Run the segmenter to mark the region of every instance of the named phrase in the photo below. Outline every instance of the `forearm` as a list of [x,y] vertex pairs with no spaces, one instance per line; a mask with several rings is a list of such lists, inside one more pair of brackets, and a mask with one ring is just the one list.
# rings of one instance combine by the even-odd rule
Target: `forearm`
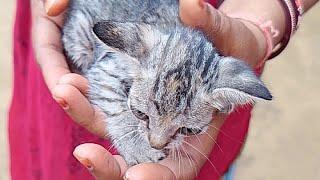
[[318,2],[320,0],[302,0],[302,2],[301,0],[302,6],[304,10],[304,12],[306,12]]

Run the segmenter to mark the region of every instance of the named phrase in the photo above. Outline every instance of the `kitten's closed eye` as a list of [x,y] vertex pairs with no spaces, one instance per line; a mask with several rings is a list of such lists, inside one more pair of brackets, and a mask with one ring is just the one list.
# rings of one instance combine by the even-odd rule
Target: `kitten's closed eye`
[[188,136],[196,135],[201,133],[202,131],[201,129],[197,128],[189,128],[183,127],[179,129],[178,128],[178,133]]
[[131,108],[132,113],[139,119],[147,122],[149,121],[149,116],[144,113],[141,111],[133,108],[132,110]]

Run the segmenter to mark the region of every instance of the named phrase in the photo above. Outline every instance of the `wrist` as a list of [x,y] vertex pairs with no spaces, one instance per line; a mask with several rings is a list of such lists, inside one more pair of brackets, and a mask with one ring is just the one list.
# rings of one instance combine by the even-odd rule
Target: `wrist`
[[270,34],[266,30],[262,28],[261,24],[255,21],[252,21],[244,17],[239,16],[239,18],[228,15],[229,19],[231,22],[230,34],[233,34],[233,36],[228,35],[233,38],[234,43],[238,46],[236,52],[233,53],[239,58],[244,60],[253,68],[260,67],[268,57],[272,50],[272,38]]
[[250,34],[251,32],[252,37],[252,41],[256,42],[255,43],[256,56],[256,60],[254,64],[254,67],[260,67],[267,59],[271,53],[273,48],[272,36],[270,32],[271,31],[269,31],[261,26],[261,25],[256,23],[256,22],[249,21],[245,19],[237,19],[242,22],[247,29]]

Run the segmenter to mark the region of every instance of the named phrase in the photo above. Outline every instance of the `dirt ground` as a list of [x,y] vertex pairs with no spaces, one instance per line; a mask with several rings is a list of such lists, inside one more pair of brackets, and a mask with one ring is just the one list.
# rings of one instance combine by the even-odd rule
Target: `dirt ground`
[[[270,103],[263,102],[258,104],[255,109],[250,129],[248,140],[241,156],[237,163],[235,180],[252,180],[287,179],[293,180],[308,179],[320,179],[320,118],[316,117],[320,109],[319,101],[320,99],[320,81],[318,78],[320,75],[320,58],[316,51],[320,51],[320,26],[319,22],[320,14],[320,5],[318,4],[305,17],[298,32],[291,42],[285,53],[268,63],[263,74],[263,79],[271,90],[274,96],[274,100]],[[8,158],[6,116],[11,94],[12,67],[11,44],[11,36],[14,8],[14,0],[7,1],[1,0],[0,12],[1,14],[0,27],[1,38],[0,45],[0,101],[1,99],[0,109],[0,180],[4,180],[9,179],[8,170]]]

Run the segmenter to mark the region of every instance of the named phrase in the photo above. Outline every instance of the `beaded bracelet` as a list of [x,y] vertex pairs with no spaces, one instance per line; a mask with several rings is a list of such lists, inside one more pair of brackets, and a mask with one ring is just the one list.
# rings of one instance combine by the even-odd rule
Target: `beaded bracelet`
[[300,19],[302,15],[303,11],[302,4],[301,0],[279,0],[281,3],[286,12],[286,18],[287,16],[285,33],[281,41],[277,44],[275,48],[271,54],[268,59],[271,59],[277,56],[285,49],[288,44],[290,40],[290,39],[296,31],[298,27]]

